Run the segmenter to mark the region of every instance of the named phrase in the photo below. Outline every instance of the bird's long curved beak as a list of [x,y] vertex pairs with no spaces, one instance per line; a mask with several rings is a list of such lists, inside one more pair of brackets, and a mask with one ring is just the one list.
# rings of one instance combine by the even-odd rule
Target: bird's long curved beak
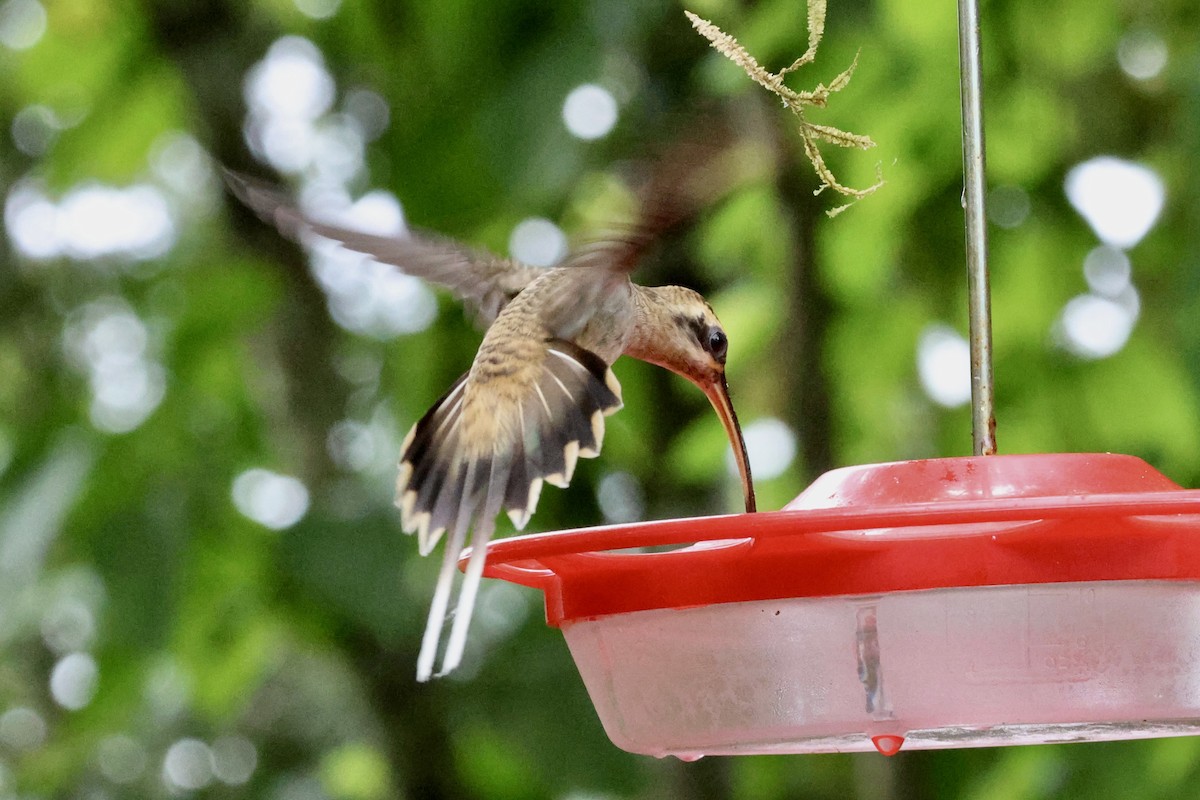
[[707,396],[722,422],[730,441],[742,482],[746,511],[748,513],[756,511],[756,503],[751,473],[745,444],[739,422],[730,397],[726,378],[722,373],[716,381],[700,387]]

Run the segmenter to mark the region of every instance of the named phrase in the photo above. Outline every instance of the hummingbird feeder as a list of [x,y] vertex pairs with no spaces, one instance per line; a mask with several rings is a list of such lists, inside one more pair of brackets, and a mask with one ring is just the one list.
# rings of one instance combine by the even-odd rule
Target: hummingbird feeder
[[[963,747],[1141,738],[1200,733],[1200,491],[1182,489],[1138,458],[1113,454],[996,455],[986,249],[978,12],[974,0],[959,0],[959,17],[974,442],[974,456],[849,467],[825,473],[782,511],[614,526],[511,538],[489,544],[485,574],[544,591],[548,623],[561,629],[606,731],[616,745],[632,752],[691,760],[707,754],[797,753]],[[629,552],[632,547],[687,545],[668,552]]]

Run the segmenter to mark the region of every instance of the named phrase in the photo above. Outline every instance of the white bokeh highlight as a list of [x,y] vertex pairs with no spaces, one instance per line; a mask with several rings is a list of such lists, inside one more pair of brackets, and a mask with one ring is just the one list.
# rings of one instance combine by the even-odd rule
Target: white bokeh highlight
[[1117,60],[1123,72],[1129,77],[1139,81],[1149,81],[1158,77],[1166,67],[1169,59],[1169,51],[1166,43],[1159,35],[1150,30],[1138,29],[1125,34],[1118,43]]
[[1089,252],[1083,261],[1083,274],[1090,291],[1067,302],[1054,326],[1054,337],[1060,347],[1082,359],[1092,360],[1110,357],[1120,351],[1130,339],[1140,313],[1140,299],[1132,280],[1132,265],[1126,251],[1142,240],[1160,217],[1165,201],[1165,186],[1160,176],[1144,165],[1104,155],[1079,164],[1068,173],[1064,186],[1068,199],[1089,224],[1103,243]]
[[436,300],[429,289],[420,279],[403,274],[396,267],[379,263],[364,256],[336,247],[313,249],[312,264],[319,283],[328,295],[330,312],[335,321],[345,329],[382,340],[423,331],[437,318]]
[[0,44],[12,50],[26,50],[39,43],[47,28],[47,13],[44,6],[36,0],[8,0],[0,4]]
[[40,104],[33,104],[22,109],[14,116],[11,128],[12,139],[18,150],[31,157],[40,157],[48,151],[64,127],[57,115],[50,107]]
[[168,749],[164,758],[162,774],[164,783],[172,790],[189,792],[204,789],[212,783],[214,777],[213,766],[213,755],[207,744],[195,738],[184,738],[173,743]]
[[174,660],[163,659],[151,666],[143,684],[142,695],[152,719],[159,724],[169,723],[183,716],[191,699],[191,678]]
[[1109,357],[1120,351],[1128,341],[1137,318],[1136,293],[1132,293],[1132,299],[1121,302],[1124,297],[1116,299],[1090,294],[1077,296],[1066,304],[1059,319],[1057,330],[1063,347],[1080,358],[1091,360]]
[[602,477],[597,487],[597,502],[606,523],[627,523],[643,519],[645,514],[645,498],[643,489],[636,477],[626,472],[611,472]]
[[72,189],[59,203],[57,229],[64,252],[70,256],[81,260],[110,255],[117,255],[143,259],[159,257],[169,250],[175,239],[175,229],[166,201],[156,186],[136,185],[123,189],[97,185],[85,186]]
[[40,624],[43,641],[53,652],[61,654],[84,649],[92,645],[96,632],[96,624],[95,617],[90,607],[79,598],[67,597],[55,602],[43,612]]
[[47,738],[48,727],[43,715],[32,709],[21,705],[7,709],[0,717],[0,743],[14,750],[33,750],[41,746]]
[[[780,476],[794,461],[797,451],[796,435],[784,421],[771,417],[764,417],[750,423],[744,427],[743,434],[752,474],[756,480],[767,480]],[[727,451],[726,461],[727,471],[732,475],[739,475],[731,447]]]
[[[337,87],[318,46],[299,36],[287,36],[276,41],[246,76],[243,87],[249,111],[243,127],[246,141],[254,155],[279,171],[297,176],[300,209],[314,218],[347,228],[386,237],[406,236],[402,209],[394,194],[372,190],[353,203],[347,187],[362,174],[366,143],[379,137],[390,123],[390,107],[378,92],[361,86],[348,91],[339,110],[335,109]],[[437,316],[436,297],[422,281],[320,237],[304,236],[313,274],[327,296],[330,314],[339,325],[351,332],[384,340],[425,330]],[[315,19],[329,18],[339,10],[340,0],[295,0],[298,10]]]
[[256,769],[258,761],[257,749],[247,738],[237,735],[232,735],[217,738],[210,747],[213,776],[221,782],[230,785],[241,785],[248,782]]
[[121,298],[107,297],[90,303],[68,316],[63,335],[64,348],[71,363],[88,378],[92,398],[89,408],[90,421],[98,430],[115,434],[126,433],[139,427],[162,402],[166,389],[166,371],[151,353],[149,333],[144,323]]
[[987,214],[990,221],[1002,228],[1009,229],[1017,228],[1028,219],[1031,209],[1031,203],[1028,193],[1018,186],[1004,184],[990,189],[987,196]]
[[296,36],[286,36],[273,43],[262,60],[252,67],[245,78],[244,96],[248,106],[253,112],[281,119],[313,121],[331,108],[336,88],[326,67],[323,56],[318,48],[309,40]]
[[49,684],[51,696],[56,703],[67,710],[80,710],[89,704],[97,689],[99,678],[99,669],[97,663],[90,654],[79,652],[66,655],[57,662],[51,670]]
[[1065,181],[1065,191],[1071,204],[1084,218],[1104,244],[1127,250],[1136,245],[1151,229],[1161,213],[1165,200],[1165,187],[1159,175],[1144,165],[1109,156],[1101,156],[1079,164],[1070,170]]
[[343,469],[354,472],[367,471],[377,463],[380,449],[377,437],[369,425],[355,420],[342,420],[333,425],[327,436],[327,450],[333,460]]
[[255,154],[282,172],[296,174],[312,167],[320,168],[319,157],[328,154],[329,141],[323,142],[317,123],[332,107],[337,89],[319,49],[309,40],[296,36],[287,36],[279,39],[269,48],[263,59],[249,70],[244,81],[243,92],[249,112],[245,125],[246,141]]
[[107,737],[100,742],[97,748],[96,759],[100,770],[104,777],[116,784],[129,784],[139,779],[144,773],[149,760],[145,747],[132,737],[124,734],[116,734]]
[[306,515],[309,505],[309,492],[303,483],[295,477],[279,474],[266,469],[254,468],[239,474],[234,480],[232,488],[232,499],[237,510],[248,518],[270,529],[281,530],[293,526]]
[[1131,288],[1132,266],[1128,255],[1122,250],[1102,244],[1089,252],[1083,262],[1083,273],[1090,290],[1097,295],[1110,298],[1119,298]]
[[[338,324],[350,331],[384,340],[425,330],[437,318],[437,302],[430,288],[418,278],[403,273],[395,266],[378,262],[365,255],[349,250],[330,240],[312,236],[306,238],[313,274],[326,293],[331,315]],[[378,190],[370,192],[352,204],[342,191],[313,187],[301,195],[301,206],[314,216],[328,222],[374,235],[400,237],[407,235],[402,208],[394,194]]]
[[374,141],[386,131],[390,123],[390,107],[381,94],[373,90],[360,87],[347,92],[343,104],[345,111],[357,124],[364,138],[368,141]]
[[341,4],[341,0],[293,0],[297,9],[306,16],[313,19],[322,20],[328,19],[334,16],[337,12]]
[[164,256],[175,243],[177,235],[176,225],[167,202],[160,189],[148,184],[138,184],[123,188],[94,184],[82,184],[71,189],[56,203],[36,184],[26,182],[17,186],[9,193],[5,205],[5,224],[16,249],[21,255],[34,260],[47,260],[65,257],[83,261],[109,258],[147,260]]
[[509,243],[510,256],[519,262],[536,267],[552,267],[566,256],[568,247],[566,236],[560,228],[549,220],[533,216],[522,221],[515,226],[510,236]]
[[472,632],[473,638],[477,637],[480,645],[478,652],[486,652],[490,645],[506,639],[516,632],[529,617],[536,605],[531,599],[530,594],[521,590],[518,586],[502,581],[487,581],[480,589],[479,600],[472,623],[479,627]]
[[610,91],[596,84],[583,84],[572,90],[567,96],[563,105],[562,116],[568,131],[575,137],[585,140],[595,140],[607,135],[615,125],[618,119],[618,108],[616,100]]
[[210,155],[192,135],[184,132],[174,131],[161,135],[156,141],[149,157],[150,165],[156,178],[173,195],[172,199],[185,204],[195,204],[199,202],[198,189],[211,185],[215,186],[215,176]]
[[920,335],[917,346],[917,370],[921,385],[927,396],[939,405],[948,408],[958,408],[971,400],[970,348],[966,339],[953,329],[943,324],[935,324],[926,328]]

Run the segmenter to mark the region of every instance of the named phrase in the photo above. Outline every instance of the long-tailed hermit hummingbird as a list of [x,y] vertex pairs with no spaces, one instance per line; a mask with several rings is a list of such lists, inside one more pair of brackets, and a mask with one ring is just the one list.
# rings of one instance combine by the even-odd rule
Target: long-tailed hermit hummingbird
[[415,234],[387,237],[349,230],[302,213],[282,192],[244,176],[226,172],[231,190],[261,217],[290,238],[320,236],[450,290],[473,310],[487,331],[471,367],[409,431],[401,447],[396,497],[405,532],[417,534],[421,554],[428,555],[445,534],[447,541],[417,664],[417,680],[432,678],[452,593],[455,569],[470,536],[471,549],[440,671],[442,676],[460,664],[496,515],[503,509],[521,530],[536,508],[543,483],[567,487],[578,459],[598,456],[605,430],[604,418],[622,408],[621,388],[610,366],[622,354],[662,366],[690,380],[706,394],[726,429],[740,474],[747,512],[756,510],[747,452],[725,378],[728,337],[710,306],[698,292],[679,286],[645,287],[628,277],[650,244],[680,216],[677,201],[645,202],[639,223],[624,232],[576,249],[557,268],[536,268],[436,237]]

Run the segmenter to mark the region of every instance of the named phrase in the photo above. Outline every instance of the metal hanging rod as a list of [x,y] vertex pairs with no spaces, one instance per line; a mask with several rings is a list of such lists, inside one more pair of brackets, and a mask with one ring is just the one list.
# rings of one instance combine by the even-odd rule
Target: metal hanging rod
[[958,0],[960,75],[964,169],[964,187],[963,202],[965,212],[969,326],[973,415],[973,442],[975,455],[991,455],[996,453],[994,395],[985,202],[985,152],[982,113],[982,87],[978,5],[976,0]]

